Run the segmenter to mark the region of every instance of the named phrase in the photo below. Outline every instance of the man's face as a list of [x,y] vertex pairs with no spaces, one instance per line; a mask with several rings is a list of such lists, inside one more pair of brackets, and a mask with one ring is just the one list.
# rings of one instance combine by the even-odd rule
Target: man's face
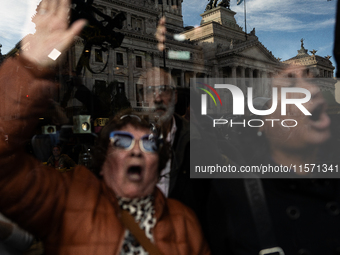
[[117,147],[110,143],[107,152],[107,156],[100,173],[108,187],[112,189],[117,196],[130,198],[141,197],[149,195],[152,193],[158,180],[158,165],[159,157],[156,152],[152,153],[141,150],[139,140],[144,136],[150,134],[150,130],[146,129],[137,129],[130,125],[128,125],[120,130],[121,131],[129,132],[136,140],[132,148],[128,150]]
[[54,147],[52,150],[52,153],[54,157],[56,157],[60,156],[60,152],[61,153],[59,148],[58,147]]
[[174,113],[175,107],[177,100],[177,92],[174,87],[171,83],[171,79],[169,76],[169,74],[158,68],[153,68],[148,71],[148,75],[149,79],[146,87],[146,100],[154,117],[158,122],[163,123],[169,121],[172,117]]

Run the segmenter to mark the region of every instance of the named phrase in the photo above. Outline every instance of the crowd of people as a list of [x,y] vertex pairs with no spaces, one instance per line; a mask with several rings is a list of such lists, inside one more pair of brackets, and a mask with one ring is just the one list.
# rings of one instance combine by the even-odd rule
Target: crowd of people
[[[150,111],[141,114],[129,109],[116,113],[99,133],[93,151],[93,166],[91,170],[62,153],[59,145],[53,145],[51,156],[44,165],[38,159],[27,153],[26,146],[34,134],[38,123],[38,118],[50,106],[51,88],[56,87],[54,77],[59,58],[70,46],[86,24],[86,20],[78,20],[68,25],[70,0],[41,0],[35,17],[36,33],[21,40],[22,50],[18,56],[7,59],[0,68],[0,101],[8,110],[0,115],[0,254],[22,254],[38,239],[44,246],[35,254],[180,254],[184,255],[205,254],[340,254],[340,188],[338,179],[313,178],[305,171],[289,172],[284,179],[261,179],[255,174],[236,179],[200,179],[190,178],[191,164],[190,147],[205,148],[209,150],[193,159],[196,165],[205,157],[210,163],[230,164],[239,168],[241,164],[256,165],[268,164],[275,166],[322,164],[325,159],[321,150],[323,145],[332,139],[330,119],[326,112],[326,104],[318,87],[304,79],[305,72],[291,66],[279,74],[279,78],[294,77],[294,84],[273,84],[280,89],[286,86],[302,88],[310,92],[311,98],[303,107],[313,115],[304,115],[296,105],[288,105],[285,118],[298,121],[299,126],[292,128],[267,122],[259,128],[245,129],[237,138],[239,143],[247,146],[232,146],[219,133],[212,133],[207,124],[213,120],[201,117],[197,104],[185,105],[184,117],[174,113],[179,96],[174,82],[165,68],[151,67],[147,72],[148,82],[145,92]],[[166,36],[165,19],[161,18],[156,33],[159,50],[163,51]],[[256,116],[257,120],[267,118],[282,120],[280,93],[276,109],[267,116]],[[260,111],[272,108],[272,99],[261,98],[256,106]],[[300,98],[300,93],[290,93],[289,98]],[[52,169],[73,168],[63,173]],[[337,159],[332,158],[331,164],[337,165]],[[215,145],[215,139],[223,141]]]

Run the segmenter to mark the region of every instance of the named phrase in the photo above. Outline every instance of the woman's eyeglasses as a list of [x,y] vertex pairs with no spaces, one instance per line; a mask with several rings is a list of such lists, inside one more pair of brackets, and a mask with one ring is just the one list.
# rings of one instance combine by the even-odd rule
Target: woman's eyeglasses
[[[110,139],[111,145],[117,148],[123,149],[129,151],[127,150],[131,150],[134,147],[136,140],[134,136],[131,133],[123,131],[114,131],[110,133]],[[157,137],[153,134],[148,134],[143,136],[138,140],[139,142],[139,146],[142,151],[148,153],[153,153],[157,152],[158,148],[158,141]]]

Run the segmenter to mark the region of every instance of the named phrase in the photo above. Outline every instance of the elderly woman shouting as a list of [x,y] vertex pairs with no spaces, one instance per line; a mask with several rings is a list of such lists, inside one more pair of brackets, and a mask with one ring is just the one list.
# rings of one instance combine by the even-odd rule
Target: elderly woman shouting
[[0,121],[0,211],[26,229],[43,240],[45,244],[46,254],[96,254],[209,254],[209,250],[201,232],[199,224],[192,211],[177,201],[165,198],[156,186],[159,176],[159,169],[163,168],[167,158],[162,156],[166,148],[160,145],[157,135],[151,132],[148,123],[133,114],[118,116],[103,129],[98,140],[98,159],[99,175],[103,178],[98,178],[83,166],[78,166],[67,175],[61,175],[54,171],[50,171],[38,161],[25,153],[24,146],[32,134],[38,120],[49,102],[49,92],[54,84],[49,79],[53,74],[53,67],[62,53],[72,43],[74,35],[80,32],[86,22],[78,20],[69,27],[67,23],[69,4],[69,0],[42,0],[35,18],[36,33],[22,40],[22,51],[18,57],[5,61],[0,69],[0,100],[1,104]]

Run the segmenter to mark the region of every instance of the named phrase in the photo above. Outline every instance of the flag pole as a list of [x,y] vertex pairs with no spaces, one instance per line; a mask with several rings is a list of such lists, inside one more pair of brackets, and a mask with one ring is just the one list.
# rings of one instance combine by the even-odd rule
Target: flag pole
[[239,5],[244,1],[244,19],[245,33],[245,37],[247,41],[247,32],[246,17],[246,0],[241,0],[237,0],[237,5]]
[[244,0],[244,10],[245,24],[245,37],[247,41],[247,32],[246,17],[246,0]]

